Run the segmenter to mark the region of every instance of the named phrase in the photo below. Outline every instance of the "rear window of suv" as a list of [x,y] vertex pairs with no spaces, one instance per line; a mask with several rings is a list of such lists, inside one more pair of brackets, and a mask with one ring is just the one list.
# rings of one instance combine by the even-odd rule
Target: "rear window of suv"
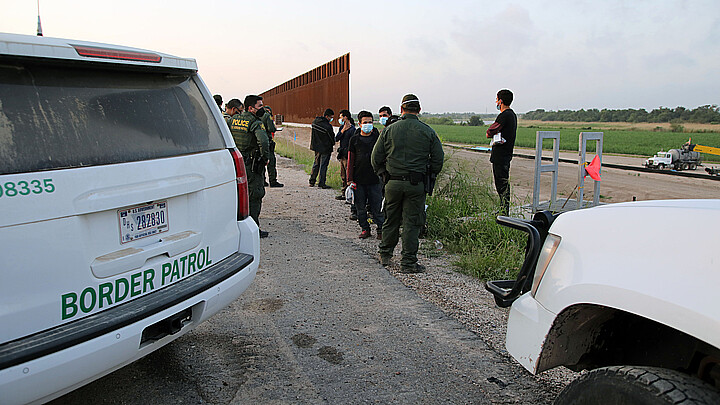
[[41,62],[0,58],[0,174],[17,173],[138,161],[200,152],[225,148],[221,132],[196,83],[194,74],[143,71],[128,69],[121,70],[80,64],[53,65],[51,61]]

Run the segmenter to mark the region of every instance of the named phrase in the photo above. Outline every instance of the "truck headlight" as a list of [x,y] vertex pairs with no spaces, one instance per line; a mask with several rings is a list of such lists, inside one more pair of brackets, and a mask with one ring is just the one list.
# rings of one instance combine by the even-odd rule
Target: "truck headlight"
[[547,268],[559,245],[561,240],[560,236],[549,233],[544,243],[538,258],[537,264],[531,289],[531,295],[535,297],[537,290]]

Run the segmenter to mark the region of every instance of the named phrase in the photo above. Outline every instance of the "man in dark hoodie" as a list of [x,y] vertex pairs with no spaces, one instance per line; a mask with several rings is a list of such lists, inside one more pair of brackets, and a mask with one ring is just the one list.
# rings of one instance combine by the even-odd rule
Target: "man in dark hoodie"
[[333,126],[330,124],[334,117],[334,111],[331,109],[326,109],[322,117],[317,117],[313,120],[312,125],[311,140],[310,149],[315,152],[315,157],[309,181],[309,184],[312,188],[318,180],[318,187],[325,189],[332,188],[326,185],[326,175],[329,162],[335,143]]
[[339,123],[340,127],[334,140],[339,143],[337,152],[338,152],[337,158],[340,162],[340,173],[342,181],[342,187],[341,194],[335,198],[337,199],[345,199],[345,191],[348,185],[347,176],[348,148],[350,139],[356,133],[355,125],[349,110],[341,110],[340,113]]

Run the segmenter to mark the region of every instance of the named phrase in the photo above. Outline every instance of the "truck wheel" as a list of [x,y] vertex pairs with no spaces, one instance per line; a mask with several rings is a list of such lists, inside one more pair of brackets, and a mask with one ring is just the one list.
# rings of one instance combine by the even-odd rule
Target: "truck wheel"
[[688,163],[683,163],[682,166],[682,170],[687,170],[689,167]]
[[690,164],[690,165],[689,169],[692,170],[696,170],[697,166],[696,164]]
[[720,392],[711,386],[696,378],[682,373],[662,368],[631,366],[612,366],[595,369],[583,375],[572,382],[560,393],[555,402],[556,405],[629,404],[649,405],[654,404],[720,404]]
[[660,164],[657,166],[659,170],[663,170],[665,167],[665,165],[661,163],[662,164]]

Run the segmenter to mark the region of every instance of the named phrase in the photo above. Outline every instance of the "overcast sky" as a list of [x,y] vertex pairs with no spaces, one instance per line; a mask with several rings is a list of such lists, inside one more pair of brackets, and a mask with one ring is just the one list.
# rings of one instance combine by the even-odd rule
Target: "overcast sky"
[[[515,94],[514,110],[521,112],[537,109],[626,108],[689,107],[720,103],[720,0],[655,1],[584,0],[464,1],[271,1],[155,1],[41,0],[40,7],[44,35],[132,46],[196,59],[202,76],[211,91],[227,99],[262,92],[345,53],[351,52],[351,111],[369,109],[374,112],[385,103],[397,109],[403,94],[411,92],[419,96],[424,112],[493,112],[496,90],[509,87]],[[37,0],[0,0],[0,31],[35,35],[37,19]]]

